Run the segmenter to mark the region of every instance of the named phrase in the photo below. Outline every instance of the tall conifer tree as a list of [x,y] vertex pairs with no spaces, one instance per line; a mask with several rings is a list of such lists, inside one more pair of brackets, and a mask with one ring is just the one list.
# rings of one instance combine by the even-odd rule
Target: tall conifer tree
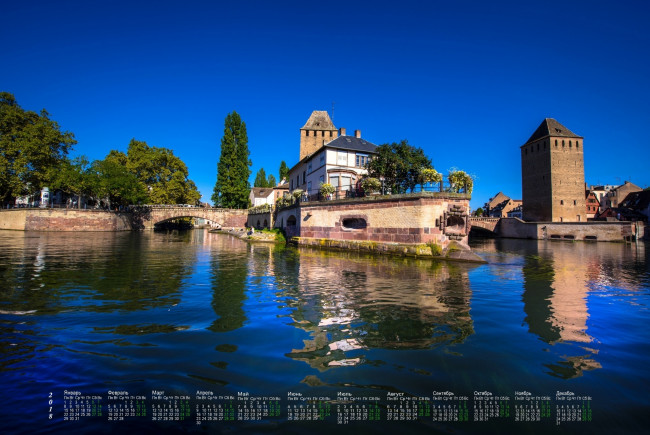
[[249,158],[249,154],[246,126],[237,113],[234,111],[226,116],[224,132],[221,142],[221,153],[217,168],[217,179],[212,197],[215,206],[230,208],[246,208],[249,204],[249,197],[250,185],[248,180],[251,173],[250,167],[252,163]]

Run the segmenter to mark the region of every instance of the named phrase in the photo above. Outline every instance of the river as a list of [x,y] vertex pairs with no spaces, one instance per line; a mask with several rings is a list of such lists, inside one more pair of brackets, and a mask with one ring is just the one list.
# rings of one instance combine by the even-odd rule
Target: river
[[4,433],[107,433],[120,430],[157,433],[178,431],[268,433],[394,432],[402,428],[411,433],[582,433],[642,433],[650,424],[650,330],[649,326],[650,270],[646,245],[498,239],[473,242],[473,249],[489,263],[480,265],[249,244],[234,237],[196,230],[183,232],[102,233],[56,233],[0,231],[0,416]]

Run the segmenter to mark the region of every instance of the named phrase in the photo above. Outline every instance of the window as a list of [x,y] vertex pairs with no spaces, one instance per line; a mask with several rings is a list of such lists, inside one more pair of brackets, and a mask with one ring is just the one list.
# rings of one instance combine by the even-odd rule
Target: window
[[309,137],[307,136],[309,136],[309,132],[307,129],[305,132],[305,136]]
[[560,202],[561,205],[564,205],[564,201],[562,199]]
[[310,193],[312,188],[312,183],[310,180],[307,185],[307,189],[308,193]]
[[562,140],[562,147],[565,147],[565,142],[566,141]]
[[306,183],[306,171],[303,171],[303,180],[302,184]]
[[326,151],[325,151],[321,153],[320,158],[320,164],[321,166],[325,164],[325,161]]
[[308,166],[308,173],[311,173],[312,171],[312,162],[310,162]]
[[569,147],[572,148],[572,142],[573,141],[569,140]]
[[347,156],[347,152],[343,151],[339,151],[337,157],[337,165],[347,166],[348,159]]
[[577,201],[575,200],[573,202],[575,207],[576,204],[577,206]]
[[358,167],[365,167],[368,161],[368,156],[364,154],[358,154],[356,155],[356,159],[355,166]]
[[325,179],[324,176],[325,175],[321,175],[319,178],[319,182],[320,184],[324,184]]
[[555,143],[555,147],[559,146],[558,145],[558,141],[556,138]]
[[329,133],[329,137],[331,138],[333,136],[333,132],[331,130]]
[[338,188],[339,186],[339,177],[338,175],[336,176],[330,176],[330,184],[335,187]]
[[579,143],[580,142],[576,141],[576,148],[579,148]]

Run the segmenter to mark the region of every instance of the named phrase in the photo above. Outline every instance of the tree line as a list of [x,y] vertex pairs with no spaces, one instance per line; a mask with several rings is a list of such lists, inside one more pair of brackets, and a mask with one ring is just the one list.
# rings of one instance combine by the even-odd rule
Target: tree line
[[62,131],[57,122],[50,119],[49,113],[44,108],[40,113],[24,110],[17,102],[14,96],[7,92],[0,92],[0,200],[3,205],[13,203],[17,197],[35,194],[45,187],[81,197],[92,198],[97,202],[101,201],[110,206],[145,203],[166,204],[196,204],[200,199],[200,194],[193,181],[188,178],[189,174],[186,164],[169,149],[149,146],[146,142],[131,140],[126,153],[112,149],[104,159],[90,162],[83,156],[72,158],[68,156],[77,142],[70,131]]

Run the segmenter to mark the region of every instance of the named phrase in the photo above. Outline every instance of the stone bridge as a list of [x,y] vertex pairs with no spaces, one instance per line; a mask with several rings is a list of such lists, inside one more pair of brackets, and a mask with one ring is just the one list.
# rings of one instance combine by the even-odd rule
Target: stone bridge
[[501,218],[494,218],[474,217],[470,217],[469,221],[471,228],[485,230],[497,234],[497,226]]
[[248,210],[244,209],[211,208],[191,207],[169,206],[157,206],[140,206],[132,208],[133,218],[133,229],[152,229],[154,225],[169,220],[187,217],[202,218],[207,220],[219,227],[231,227],[242,228],[246,226],[248,215]]

